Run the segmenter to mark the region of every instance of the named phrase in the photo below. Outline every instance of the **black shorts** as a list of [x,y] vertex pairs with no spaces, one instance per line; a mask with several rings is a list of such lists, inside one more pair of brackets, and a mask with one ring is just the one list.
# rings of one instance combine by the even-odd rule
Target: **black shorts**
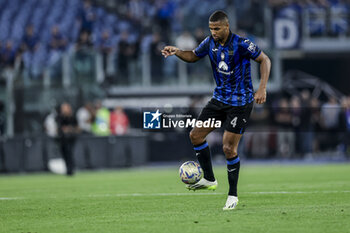
[[202,110],[198,118],[198,120],[204,121],[210,118],[214,118],[221,121],[224,129],[230,132],[238,134],[243,134],[246,128],[253,106],[253,101],[250,103],[243,106],[232,106],[221,102],[213,98],[212,98]]

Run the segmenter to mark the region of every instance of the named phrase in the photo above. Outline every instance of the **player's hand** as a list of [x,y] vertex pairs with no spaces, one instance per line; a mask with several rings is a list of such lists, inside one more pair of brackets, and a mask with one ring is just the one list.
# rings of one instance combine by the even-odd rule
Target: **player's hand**
[[261,89],[259,88],[255,94],[254,96],[254,100],[255,100],[257,104],[262,104],[266,102],[266,89]]
[[161,50],[162,54],[166,59],[168,56],[175,55],[175,54],[179,49],[177,47],[173,46],[166,46],[162,49],[164,50]]

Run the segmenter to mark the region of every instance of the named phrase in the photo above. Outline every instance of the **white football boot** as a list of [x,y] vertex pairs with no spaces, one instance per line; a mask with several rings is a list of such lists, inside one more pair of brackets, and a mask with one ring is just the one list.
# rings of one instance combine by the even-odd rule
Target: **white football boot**
[[237,207],[238,202],[238,198],[235,196],[231,196],[229,195],[226,202],[225,207],[224,205],[223,210],[231,210],[235,209],[236,205]]
[[193,191],[201,189],[214,190],[216,190],[218,184],[217,180],[213,181],[209,181],[204,178],[201,178],[198,182],[194,184],[189,184],[185,186],[190,190],[194,190]]

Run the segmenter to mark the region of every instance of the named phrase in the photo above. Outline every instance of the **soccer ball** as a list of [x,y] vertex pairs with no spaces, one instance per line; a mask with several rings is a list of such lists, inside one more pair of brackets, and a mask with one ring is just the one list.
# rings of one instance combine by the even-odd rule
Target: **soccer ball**
[[183,163],[179,169],[179,174],[182,182],[183,182],[186,184],[193,184],[198,182],[203,176],[203,172],[199,164],[193,161],[188,161],[184,163]]

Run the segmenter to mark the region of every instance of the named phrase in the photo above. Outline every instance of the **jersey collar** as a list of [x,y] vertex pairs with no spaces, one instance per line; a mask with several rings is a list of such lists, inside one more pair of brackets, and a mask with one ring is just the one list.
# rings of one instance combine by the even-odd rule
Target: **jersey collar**
[[231,41],[233,37],[233,34],[230,29],[229,33],[228,38],[225,43],[224,46],[227,46]]

